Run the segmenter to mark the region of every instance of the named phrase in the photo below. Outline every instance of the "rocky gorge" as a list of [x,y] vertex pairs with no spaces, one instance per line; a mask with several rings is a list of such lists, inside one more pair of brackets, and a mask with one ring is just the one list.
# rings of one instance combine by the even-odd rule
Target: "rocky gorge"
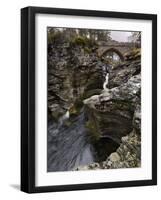
[[48,125],[47,166],[48,172],[55,171],[84,170],[89,170],[121,168],[140,167],[141,163],[141,53],[139,47],[125,54],[125,60],[113,66],[112,63],[107,62],[98,55],[98,45],[90,40],[79,37],[76,37],[70,41],[63,39],[48,45]]

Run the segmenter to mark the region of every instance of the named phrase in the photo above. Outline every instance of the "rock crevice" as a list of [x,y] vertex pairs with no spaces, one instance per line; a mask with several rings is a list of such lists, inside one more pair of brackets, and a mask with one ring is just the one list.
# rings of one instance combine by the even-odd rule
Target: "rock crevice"
[[[136,51],[125,55],[125,61],[113,67],[110,66],[100,58],[95,50],[97,46],[96,44],[92,44],[92,46],[78,44],[74,46],[74,41],[70,42],[64,41],[62,44],[56,43],[48,48],[48,122],[50,125],[50,119],[54,121],[54,128],[57,127],[57,131],[50,127],[48,134],[48,139],[49,145],[48,150],[49,154],[48,158],[50,166],[49,167],[49,171],[58,170],[57,168],[70,170],[75,164],[75,155],[68,151],[72,154],[67,156],[69,158],[73,158],[69,168],[69,166],[63,166],[63,161],[58,161],[59,165],[57,167],[56,164],[55,159],[60,159],[60,153],[56,148],[60,147],[54,143],[61,134],[64,138],[67,134],[66,130],[68,130],[68,140],[72,134],[75,139],[73,143],[74,149],[76,152],[77,140],[77,133],[74,132],[71,127],[79,133],[79,141],[82,141],[82,137],[89,140],[91,144],[88,146],[85,141],[83,145],[86,146],[89,154],[89,146],[92,145],[98,149],[104,143],[110,146],[111,140],[114,144],[110,151],[105,151],[102,159],[97,159],[98,162],[94,162],[90,165],[80,166],[74,169],[78,170],[95,169],[107,169],[118,168],[139,167],[141,164],[141,68],[140,51]],[[69,145],[68,141],[58,142],[62,145],[61,149],[64,149],[63,156],[66,159],[66,155],[65,144]],[[69,117],[61,125],[60,130],[63,132],[59,133],[60,119],[67,114],[67,112]],[[81,127],[84,131],[79,130],[79,124],[75,121],[79,119],[82,122]],[[85,161],[81,162],[81,155],[77,152],[79,159],[79,163],[86,163]],[[96,156],[102,153],[102,149]],[[89,136],[82,136],[83,134],[87,134]],[[83,115],[83,119],[79,118]]]

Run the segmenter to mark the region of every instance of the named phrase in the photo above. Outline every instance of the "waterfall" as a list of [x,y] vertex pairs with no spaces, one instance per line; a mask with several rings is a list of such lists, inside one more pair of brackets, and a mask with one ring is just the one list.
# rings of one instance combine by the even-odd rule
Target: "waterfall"
[[63,118],[64,120],[69,118],[70,116],[70,114],[68,110],[67,111],[64,115]]
[[107,73],[105,78],[105,82],[103,84],[103,89],[107,91],[109,89],[107,88],[109,77],[109,73]]
[[62,126],[63,122],[66,120],[70,117],[70,114],[68,110],[67,110],[65,114],[61,117],[60,116],[59,123],[59,127]]

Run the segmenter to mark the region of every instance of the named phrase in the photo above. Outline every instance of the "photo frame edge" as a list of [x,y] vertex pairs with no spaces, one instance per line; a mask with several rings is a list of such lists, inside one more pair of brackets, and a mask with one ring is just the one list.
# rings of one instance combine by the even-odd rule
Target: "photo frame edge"
[[[132,13],[114,12],[105,11],[85,10],[68,9],[56,8],[34,7],[26,7],[21,10],[21,190],[28,193],[47,192],[65,191],[72,190],[98,189],[124,187],[140,186],[157,185],[157,15],[153,14]],[[152,179],[150,180],[129,181],[119,182],[95,183],[54,186],[48,186],[36,187],[35,184],[35,117],[35,15],[38,13],[45,13],[54,14],[52,13],[58,14],[75,15],[88,16],[105,17],[123,18],[130,19],[147,19],[152,20],[152,91],[153,95],[152,100]]]

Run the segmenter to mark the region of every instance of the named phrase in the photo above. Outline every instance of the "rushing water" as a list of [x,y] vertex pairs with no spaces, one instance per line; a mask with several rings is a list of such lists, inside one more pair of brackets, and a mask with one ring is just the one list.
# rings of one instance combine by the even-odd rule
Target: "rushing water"
[[48,171],[65,171],[70,170],[82,165],[87,165],[93,162],[94,162],[94,153],[93,148],[89,141],[89,137],[86,130],[85,125],[86,118],[84,112],[83,108],[80,114],[68,128],[62,125],[63,124],[57,126],[57,125],[53,123],[49,124],[48,133]]
[[[48,159],[47,164],[48,172],[57,171],[67,171],[72,170],[79,166],[88,165],[94,162],[99,162],[106,159],[109,154],[115,150],[118,144],[117,144],[109,138],[102,138],[96,143],[91,143],[90,133],[88,135],[88,129],[84,126],[88,120],[83,107],[79,115],[72,120],[68,111],[61,117],[57,123],[53,121],[48,122],[48,150],[47,157]],[[106,70],[105,82],[103,84],[103,88],[106,92],[108,89],[107,85],[108,85],[109,74]]]
[[109,77],[109,73],[107,73],[105,78],[105,82],[103,84],[103,88],[104,90],[108,90],[108,86],[107,88]]

